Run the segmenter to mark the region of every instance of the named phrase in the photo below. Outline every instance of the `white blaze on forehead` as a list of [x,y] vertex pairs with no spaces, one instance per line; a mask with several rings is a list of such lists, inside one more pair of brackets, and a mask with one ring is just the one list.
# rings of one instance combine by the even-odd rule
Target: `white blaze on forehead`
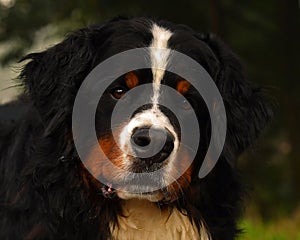
[[[174,137],[174,148],[172,152],[169,157],[170,163],[174,159],[177,151],[179,147],[179,139],[175,130],[172,124],[167,116],[160,111],[159,107],[159,103],[160,85],[167,67],[169,58],[172,50],[168,48],[168,42],[173,33],[168,30],[155,24],[154,23],[151,30],[153,37],[153,39],[150,45],[150,53],[151,67],[153,78],[153,95],[151,98],[152,108],[148,109],[136,114],[124,127],[121,131],[119,141],[121,150],[126,154],[130,155],[134,155],[134,154],[131,148],[131,142],[130,140],[133,133],[134,129],[139,128],[146,126],[157,128],[165,129],[169,131]],[[130,160],[127,161],[125,156],[124,161],[126,163],[131,164]]]
[[134,129],[139,127],[148,126],[160,128],[167,129],[174,135],[176,140],[175,150],[178,144],[178,139],[175,131],[167,116],[162,113],[159,108],[158,105],[161,81],[164,75],[165,70],[167,66],[169,57],[172,49],[168,49],[168,42],[172,34],[169,30],[159,26],[154,23],[151,30],[153,37],[153,39],[150,45],[150,53],[151,65],[153,77],[153,95],[151,99],[153,105],[151,109],[146,110],[134,116],[124,128],[120,136],[120,143],[122,151],[126,151],[126,146],[130,146],[130,138],[132,134]]
[[154,105],[155,107],[158,103],[159,95],[160,84],[162,79],[164,75],[164,73],[168,63],[168,59],[170,55],[171,50],[169,49],[168,48],[168,41],[171,37],[172,33],[168,30],[155,24],[154,24],[151,31],[152,31],[153,38],[152,42],[150,46],[151,50],[150,54],[151,60],[153,79],[153,87],[154,91],[152,99]]

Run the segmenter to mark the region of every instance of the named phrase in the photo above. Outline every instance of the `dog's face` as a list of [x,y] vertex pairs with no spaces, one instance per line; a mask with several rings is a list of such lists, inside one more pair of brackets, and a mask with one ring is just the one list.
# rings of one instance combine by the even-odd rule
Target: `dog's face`
[[[143,198],[153,202],[164,201],[173,201],[190,186],[191,182],[197,178],[199,169],[206,153],[211,135],[211,124],[207,108],[202,98],[188,79],[184,79],[179,75],[163,70],[160,66],[167,67],[169,58],[168,51],[175,50],[189,56],[203,66],[215,83],[223,98],[227,117],[227,133],[226,140],[220,160],[232,165],[238,156],[255,139],[270,117],[267,107],[262,100],[261,92],[244,79],[240,63],[231,51],[220,41],[214,37],[201,35],[184,26],[163,22],[157,22],[142,18],[134,19],[117,19],[100,26],[83,29],[70,35],[65,41],[42,53],[26,56],[33,59],[25,68],[22,74],[26,89],[45,123],[47,133],[55,132],[63,123],[70,132],[72,106],[76,93],[87,74],[98,64],[117,53],[136,48],[147,47],[167,50],[164,55],[156,54],[155,50],[150,51],[151,68],[132,71],[126,73],[112,82],[101,97],[98,106],[95,122],[98,140],[97,146],[90,146],[90,151],[85,162],[94,176],[121,182],[122,187],[108,186],[107,192],[115,188],[117,194],[121,199]],[[189,119],[195,112],[201,133],[198,149],[190,149],[185,145],[180,153],[182,130],[177,118],[172,111],[161,104],[161,99],[171,97],[160,89],[166,84],[185,98],[178,106],[184,119]],[[116,126],[111,126],[111,119],[115,106],[121,101],[129,105],[146,97],[150,99],[148,104],[138,107],[132,115]],[[136,173],[152,173],[162,168],[160,175],[152,178],[138,185],[122,171],[111,172],[107,167],[107,158],[120,169]],[[170,184],[163,188],[155,191],[146,191],[151,183],[165,185],[166,181]],[[132,97],[131,92],[146,84],[151,84],[151,91],[140,91]],[[94,156],[94,149],[100,146],[105,156],[99,158]],[[179,178],[174,178],[177,172],[182,172]]]
[[[151,201],[173,201],[189,186],[194,168],[193,164],[191,165],[193,153],[199,151],[198,162],[202,161],[206,149],[209,136],[203,136],[200,149],[189,149],[188,145],[182,145],[181,136],[181,128],[176,115],[169,109],[161,103],[162,98],[168,98],[172,103],[172,94],[162,90],[162,86],[168,86],[175,90],[177,94],[184,97],[175,107],[179,109],[180,118],[188,122],[196,110],[200,127],[207,132],[210,125],[207,109],[201,97],[189,81],[176,74],[158,68],[155,66],[167,66],[169,57],[156,53],[158,48],[179,50],[183,40],[193,40],[191,35],[182,40],[177,36],[170,31],[153,23],[148,31],[151,39],[149,47],[151,47],[150,54],[152,68],[133,71],[128,72],[117,79],[108,87],[99,102],[96,118],[96,126],[99,144],[105,155],[100,158],[95,157],[92,150],[86,162],[89,169],[93,169],[93,175],[107,180],[112,179],[115,184],[111,188],[117,188],[116,193],[121,199],[138,198],[147,199]],[[112,126],[111,121],[112,115],[117,103],[122,100],[125,108],[138,102],[144,98],[148,98],[147,104],[142,104],[137,107],[129,119],[125,119],[116,126]],[[149,173],[148,178],[141,183],[131,179],[127,172],[142,173]],[[106,156],[114,165],[125,171],[117,171],[113,172],[107,168]],[[165,186],[155,191],[150,191],[152,185]],[[197,131],[198,126],[193,126],[195,135]],[[175,42],[172,47],[168,48],[171,41]],[[158,174],[151,174],[158,170],[163,170]],[[150,88],[140,88],[147,84]],[[138,88],[135,94],[129,94]],[[183,149],[179,153],[179,146]],[[178,179],[177,172],[181,173]],[[136,44],[141,44],[140,39]],[[133,37],[132,42],[137,41]],[[100,147],[96,144],[95,148]]]
[[[176,199],[180,192],[190,184],[193,167],[189,163],[194,159],[188,159],[193,156],[187,146],[183,146],[183,153],[178,151],[181,144],[181,129],[177,117],[173,114],[171,110],[160,104],[160,100],[162,92],[153,80],[153,72],[150,68],[127,73],[122,76],[109,86],[99,102],[98,111],[96,117],[96,127],[100,146],[110,161],[120,168],[127,171],[137,173],[151,173],[163,168],[163,171],[159,174],[153,174],[145,183],[141,183],[137,185],[135,181],[131,181],[127,173],[122,171],[113,173],[105,168],[107,159],[103,156],[103,163],[97,163],[98,168],[93,167],[99,159],[95,159],[92,150],[87,162],[95,170],[94,174],[109,179],[114,178],[114,182],[120,182],[122,188],[116,191],[117,195],[121,198],[125,199],[137,197],[147,199],[151,201],[172,200]],[[177,93],[185,96],[185,100],[175,107],[181,108],[181,117],[187,121],[191,116],[193,110],[193,106],[197,102],[199,107],[202,100],[199,95],[195,94],[194,89],[188,81],[170,73],[166,73],[163,77],[163,82],[157,83],[172,87]],[[140,100],[137,98],[144,98],[148,96],[151,102],[136,109],[129,119],[124,120],[120,125],[112,126],[110,120],[114,108],[119,101],[123,101],[130,105]],[[147,89],[131,96],[129,92],[150,82],[151,92]],[[205,105],[203,105],[201,119],[202,126],[209,125],[209,119],[207,116]],[[169,185],[168,187],[152,192],[148,190],[152,184],[157,185]],[[176,179],[175,177],[177,172],[182,172],[181,178]],[[163,98],[169,97],[165,92]],[[172,183],[171,185],[163,183]],[[138,192],[144,192],[140,195]]]

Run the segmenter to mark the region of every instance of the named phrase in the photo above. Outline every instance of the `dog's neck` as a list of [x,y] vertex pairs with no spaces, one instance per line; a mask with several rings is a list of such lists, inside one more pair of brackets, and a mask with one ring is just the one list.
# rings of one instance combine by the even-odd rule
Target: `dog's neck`
[[119,216],[118,221],[119,225],[111,228],[112,236],[114,240],[143,239],[159,240],[164,239],[196,239],[207,240],[209,239],[207,231],[203,226],[198,230],[195,224],[191,223],[187,216],[183,214],[175,208],[160,209],[157,205],[146,200],[140,200],[134,199],[132,200],[127,200],[122,202],[122,207],[124,216]]

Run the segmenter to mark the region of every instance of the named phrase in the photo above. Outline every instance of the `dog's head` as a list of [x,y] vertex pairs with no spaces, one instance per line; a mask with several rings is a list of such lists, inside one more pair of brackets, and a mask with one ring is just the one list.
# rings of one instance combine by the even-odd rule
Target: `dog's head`
[[[211,137],[211,126],[208,107],[218,108],[218,106],[207,106],[198,92],[188,79],[156,67],[168,65],[169,56],[156,54],[154,50],[148,54],[153,67],[128,72],[113,81],[106,89],[100,99],[95,120],[98,142],[96,146],[89,146],[89,153],[84,161],[94,176],[113,180],[114,184],[119,181],[121,186],[108,186],[103,190],[105,195],[115,191],[121,199],[142,198],[152,201],[173,201],[188,188],[193,180],[197,179],[199,170],[205,156]],[[174,50],[189,56],[203,66],[213,80],[223,98],[227,117],[227,136],[220,160],[232,166],[238,156],[251,144],[261,131],[270,117],[270,113],[260,90],[245,79],[240,62],[227,46],[214,36],[199,34],[187,27],[160,21],[155,21],[143,18],[123,19],[118,18],[101,25],[82,29],[69,35],[64,41],[41,53],[27,55],[26,59],[32,59],[24,68],[21,76],[24,80],[26,90],[38,111],[45,126],[45,135],[57,135],[58,131],[65,139],[70,137],[72,109],[77,92],[84,79],[95,66],[114,55],[127,50],[145,47]],[[178,150],[181,146],[182,130],[176,115],[172,111],[161,104],[161,99],[170,97],[162,88],[166,85],[175,90],[184,100],[177,104],[183,119],[189,119],[195,112],[201,133],[197,150],[184,145],[180,154]],[[111,118],[115,107],[119,101],[131,105],[143,98],[149,98],[148,103],[138,107],[129,118],[114,127],[111,123]],[[111,172],[107,166],[107,158],[120,169],[138,174],[153,173],[163,168],[159,175],[148,175],[148,181],[139,184],[123,171]],[[151,84],[151,90],[135,92],[134,97],[130,92],[146,84]],[[147,191],[149,184],[161,184],[165,187],[155,191]],[[101,147],[104,155],[100,157],[94,154],[94,149]],[[67,147],[63,144],[61,151],[63,153]],[[178,172],[183,173],[176,177]]]

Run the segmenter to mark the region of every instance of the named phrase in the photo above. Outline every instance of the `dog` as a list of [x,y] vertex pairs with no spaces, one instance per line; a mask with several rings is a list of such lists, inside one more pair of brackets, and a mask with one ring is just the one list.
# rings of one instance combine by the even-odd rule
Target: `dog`
[[[245,192],[236,165],[238,157],[250,147],[264,129],[271,117],[272,113],[263,89],[247,80],[240,59],[214,34],[201,34],[184,25],[146,18],[127,18],[119,17],[99,25],[95,25],[78,30],[70,34],[60,43],[42,52],[29,54],[20,60],[25,63],[19,77],[24,87],[24,93],[17,100],[2,107],[0,134],[0,238],[4,240],[19,239],[119,239],[178,239],[227,240],[234,239],[241,231],[236,224],[242,211]],[[210,143],[212,127],[210,112],[205,100],[190,81],[177,74],[155,67],[157,62],[167,67],[169,56],[150,54],[151,67],[129,71],[120,76],[108,85],[99,100],[95,115],[96,144],[86,137],[86,159],[81,158],[74,142],[85,133],[86,126],[80,126],[79,134],[72,132],[74,101],[83,82],[94,68],[116,54],[136,48],[175,50],[191,58],[204,68],[214,83],[222,97],[226,113],[226,139],[218,160],[207,176],[200,178],[199,173]],[[182,116],[195,112],[201,133],[196,151],[189,151],[184,145],[181,156],[177,156],[182,140],[182,133],[178,117],[160,103],[160,98],[169,96],[156,89],[166,85],[185,99],[176,108],[183,109]],[[113,128],[111,122],[114,108],[122,100],[130,106],[134,101],[129,93],[146,84],[153,85],[152,91],[138,94],[140,98],[149,98],[149,103],[139,107],[129,118]],[[144,183],[139,186],[131,181],[124,171],[110,170],[108,161],[120,169],[139,174],[147,173],[149,182],[169,183],[158,189],[152,189]],[[153,155],[141,157],[133,155],[153,143],[162,145],[161,149]],[[151,180],[152,173],[161,169],[160,175]],[[7,116],[10,111],[18,112],[13,117]],[[171,176],[177,172],[181,172],[177,179]],[[100,147],[102,153],[100,157],[96,153]],[[189,165],[191,152],[195,155]],[[103,79],[98,79],[100,86]]]

